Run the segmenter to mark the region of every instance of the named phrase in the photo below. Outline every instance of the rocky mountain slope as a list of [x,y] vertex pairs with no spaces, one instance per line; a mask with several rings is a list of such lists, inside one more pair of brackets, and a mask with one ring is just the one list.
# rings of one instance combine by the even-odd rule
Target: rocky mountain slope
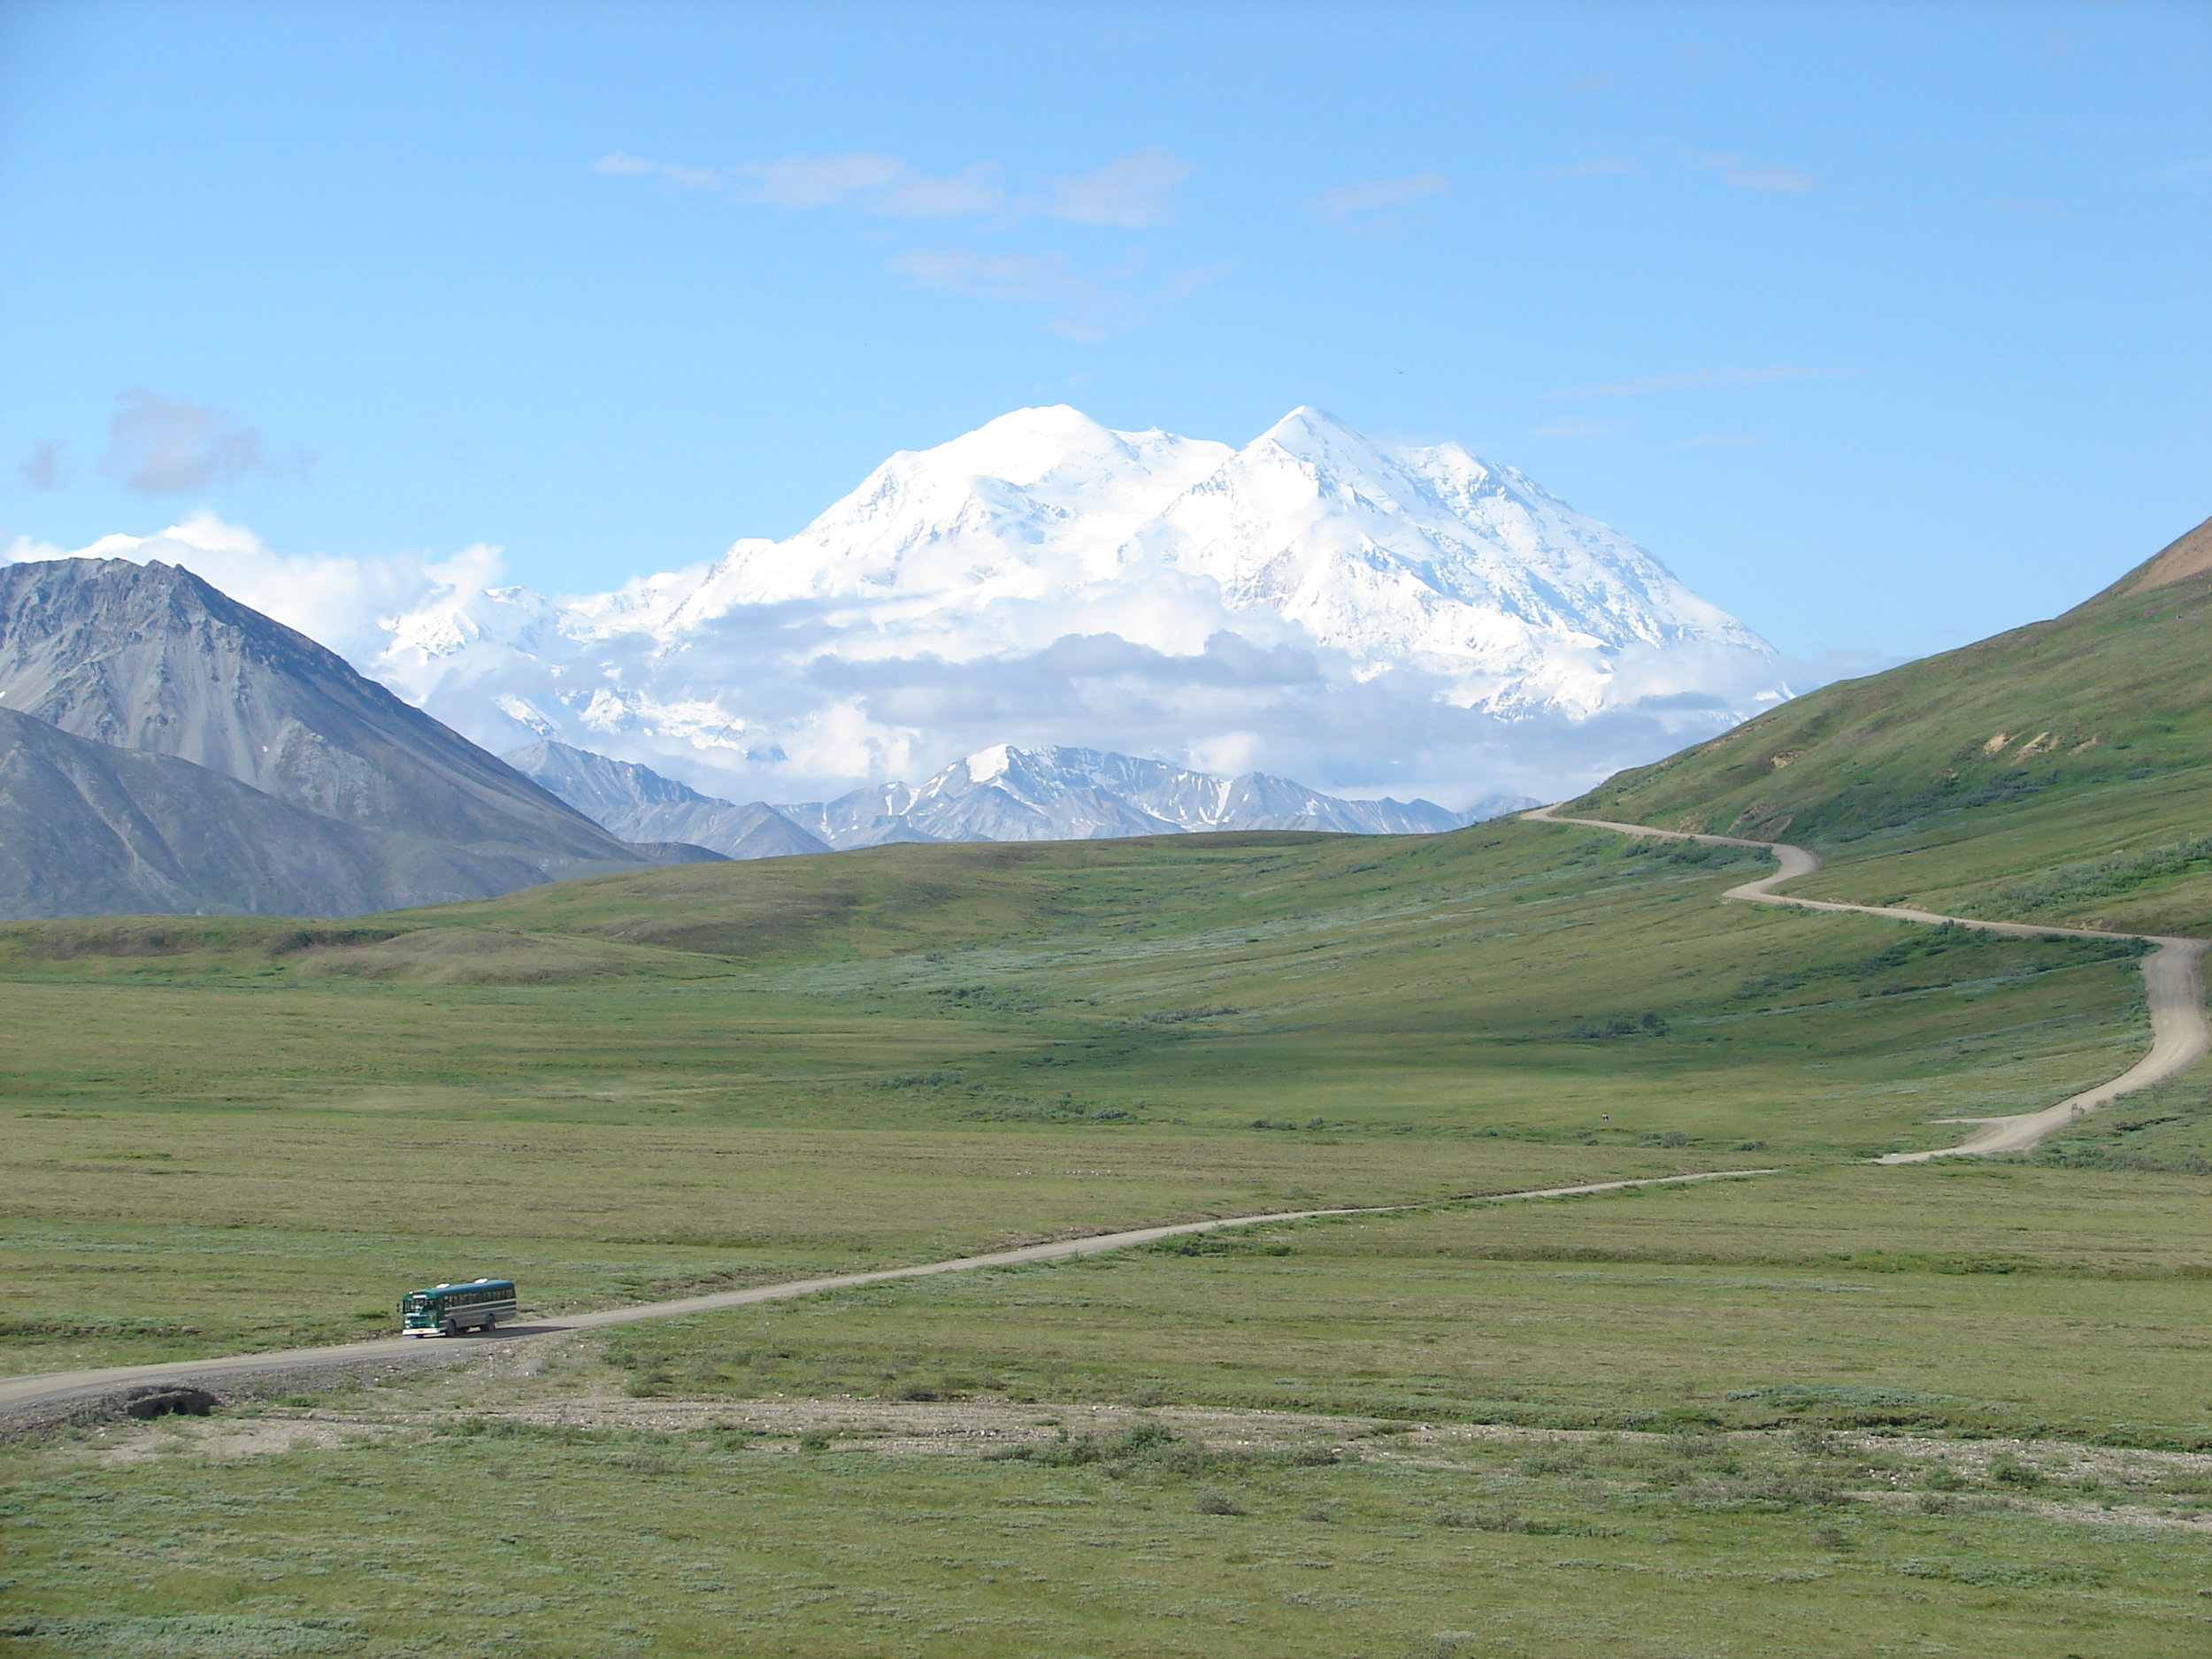
[[45,917],[148,911],[329,916],[497,895],[551,879],[716,857],[699,847],[628,844],[309,640],[168,564],[75,559],[0,567],[0,917]]
[[735,860],[825,852],[831,847],[774,809],[758,802],[741,805],[705,795],[638,764],[618,761],[562,743],[544,740],[503,757],[508,764],[614,833],[629,841],[685,842],[706,848]]
[[189,572],[160,563],[71,559],[0,567],[0,704],[97,742],[188,760],[326,819],[438,841],[536,871],[541,879],[635,866],[650,859],[312,641],[232,600]]
[[539,870],[516,857],[469,852],[419,837],[346,824],[304,810],[215,772],[177,758],[78,738],[42,720],[0,708],[0,918],[19,918],[152,913],[334,916],[500,895],[543,879]]
[[710,792],[777,798],[925,773],[997,743],[1171,753],[1193,770],[1310,777],[1333,791],[1425,790],[1462,806],[1478,795],[1545,793],[1721,728],[1786,695],[1775,654],[1754,633],[1686,588],[1645,550],[1506,468],[1451,445],[1375,441],[1314,410],[1300,409],[1242,448],[1159,432],[1115,432],[1061,407],[1018,411],[933,449],[896,454],[795,537],[740,540],[718,561],[576,600],[555,600],[520,588],[442,591],[397,619],[364,664],[429,710],[495,748],[547,738],[682,772]]
[[[620,834],[688,840],[737,859],[915,841],[1077,840],[1250,829],[1297,829],[1356,833],[1432,833],[1459,827],[1468,818],[1426,802],[1348,801],[1260,773],[1226,779],[1125,756],[1078,749],[1026,749],[1002,745],[964,758],[916,786],[893,782],[866,787],[828,803],[737,805],[707,796],[645,768],[548,741],[514,751],[507,761]],[[1485,805],[1500,812],[1534,802],[1511,798]]]

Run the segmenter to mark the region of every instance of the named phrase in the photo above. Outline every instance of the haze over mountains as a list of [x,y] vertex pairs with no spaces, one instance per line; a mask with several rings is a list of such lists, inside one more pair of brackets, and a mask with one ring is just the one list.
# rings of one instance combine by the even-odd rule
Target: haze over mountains
[[935,449],[896,454],[796,536],[737,541],[720,559],[572,599],[497,585],[493,555],[480,549],[444,566],[276,557],[237,529],[199,519],[157,538],[110,537],[87,552],[173,558],[319,634],[419,705],[495,751],[545,738],[649,766],[718,799],[828,800],[890,780],[919,780],[997,745],[1148,756],[1197,772],[1282,776],[1338,796],[1422,795],[1460,810],[1493,796],[1555,795],[1718,730],[1786,695],[1778,659],[1755,634],[1691,592],[1634,542],[1459,445],[1386,443],[1302,408],[1242,448],[1161,432],[1112,432],[1070,408],[1018,410]]

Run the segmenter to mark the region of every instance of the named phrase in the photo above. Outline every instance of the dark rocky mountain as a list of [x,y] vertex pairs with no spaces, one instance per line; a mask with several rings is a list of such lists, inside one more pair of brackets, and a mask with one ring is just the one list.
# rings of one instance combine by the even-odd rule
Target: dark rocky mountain
[[183,760],[78,738],[42,720],[0,708],[0,917],[13,919],[157,912],[333,916],[503,894],[544,879],[539,869],[519,858],[465,850],[415,836],[343,823],[302,810],[221,774]]
[[27,918],[150,912],[340,915],[498,895],[550,879],[719,857],[697,846],[628,844],[317,645],[175,566],[78,558],[0,567],[0,916]]
[[509,764],[619,836],[638,841],[662,837],[691,843],[739,860],[828,851],[829,846],[762,803],[739,804],[704,795],[642,765],[617,760],[552,740],[529,745],[503,757]]
[[0,704],[94,741],[186,760],[326,819],[449,844],[480,856],[520,861],[543,879],[632,868],[660,860],[626,845],[594,822],[305,637],[235,602],[188,572],[157,562],[69,558],[0,567]]

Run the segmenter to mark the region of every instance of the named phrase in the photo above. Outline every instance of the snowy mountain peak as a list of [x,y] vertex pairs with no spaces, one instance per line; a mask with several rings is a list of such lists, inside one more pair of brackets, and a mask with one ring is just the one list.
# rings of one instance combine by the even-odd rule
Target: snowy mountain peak
[[1337,465],[1363,471],[1383,458],[1379,447],[1333,414],[1310,405],[1301,405],[1287,413],[1245,448],[1248,454],[1269,446],[1297,459],[1318,465]]
[[997,418],[970,433],[929,450],[899,453],[892,461],[995,479],[1027,488],[1071,466],[1111,470],[1126,465],[1144,440],[1165,436],[1159,433],[1123,434],[1112,432],[1071,407],[1062,404],[1018,410]]
[[[1455,804],[1504,793],[1548,796],[1705,736],[1786,695],[1772,649],[1624,535],[1460,444],[1376,441],[1317,407],[1298,406],[1241,447],[1156,430],[1117,430],[1057,403],[1014,411],[942,444],[894,454],[793,537],[734,541],[717,560],[571,600],[495,586],[495,555],[474,582],[456,573],[413,595],[382,594],[352,613],[392,618],[362,663],[428,709],[499,749],[549,738],[670,767],[718,792],[826,796],[957,768],[965,787],[995,787],[1032,753],[1174,754],[1206,775],[1291,775],[1357,794],[1417,788]],[[192,521],[158,541],[226,559],[217,526]],[[1005,760],[968,760],[1010,742]]]

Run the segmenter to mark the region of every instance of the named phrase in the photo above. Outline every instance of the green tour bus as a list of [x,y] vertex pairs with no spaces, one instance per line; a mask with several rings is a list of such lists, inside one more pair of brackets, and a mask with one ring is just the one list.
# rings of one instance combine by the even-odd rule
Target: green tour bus
[[482,1279],[465,1284],[443,1284],[407,1293],[399,1302],[403,1334],[411,1336],[457,1335],[471,1330],[492,1330],[501,1322],[514,1319],[518,1312],[514,1283],[504,1279]]

